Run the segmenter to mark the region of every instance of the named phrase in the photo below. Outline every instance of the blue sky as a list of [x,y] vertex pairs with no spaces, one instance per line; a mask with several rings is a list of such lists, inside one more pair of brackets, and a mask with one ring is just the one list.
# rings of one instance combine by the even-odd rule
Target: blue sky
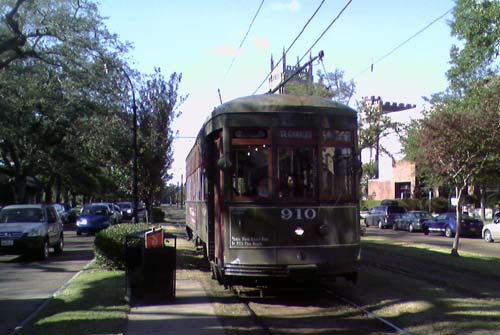
[[[283,50],[288,48],[320,4],[322,0],[265,0],[241,49],[238,49],[262,0],[167,1],[163,0],[101,0],[100,10],[110,31],[119,35],[120,40],[131,42],[134,46],[131,56],[133,67],[144,73],[152,73],[155,67],[160,67],[166,77],[173,72],[182,73],[181,94],[189,94],[189,98],[180,108],[182,115],[173,125],[181,137],[175,141],[174,154],[173,183],[177,183],[185,173],[185,158],[194,140],[186,137],[195,136],[207,116],[219,103],[218,88],[224,101],[253,94],[269,72],[271,55],[278,61]],[[358,87],[352,105],[364,96],[379,95],[385,101],[417,104],[417,111],[423,107],[422,97],[444,90],[447,85],[445,74],[449,67],[449,50],[456,41],[451,37],[448,23],[451,18],[450,13],[398,48],[394,49],[454,6],[453,0],[353,0],[340,17],[310,51],[314,57],[322,49],[325,54],[323,62],[327,72],[333,72],[336,67],[344,71],[346,79],[353,79]],[[287,55],[287,63],[293,63],[302,58],[349,0],[326,0]],[[267,82],[256,93],[263,93],[269,89]],[[313,69],[323,69],[318,63]],[[369,69],[373,61],[373,72]]]

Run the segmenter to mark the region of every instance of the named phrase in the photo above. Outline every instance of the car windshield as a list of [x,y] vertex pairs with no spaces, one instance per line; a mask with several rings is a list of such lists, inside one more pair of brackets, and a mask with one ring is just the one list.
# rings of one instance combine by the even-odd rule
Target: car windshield
[[89,206],[84,208],[82,212],[82,215],[105,215],[106,213],[106,206],[102,205],[98,206]]
[[33,222],[44,222],[44,215],[42,209],[38,208],[15,208],[13,209],[3,209],[0,214],[0,223],[12,223]]
[[125,203],[121,203],[119,204],[118,204],[121,209],[130,209],[132,207],[131,204]]
[[405,213],[406,211],[403,207],[395,206],[389,206],[387,212],[390,213]]
[[416,212],[414,213],[415,217],[420,218],[426,218],[430,216],[430,215],[424,212]]

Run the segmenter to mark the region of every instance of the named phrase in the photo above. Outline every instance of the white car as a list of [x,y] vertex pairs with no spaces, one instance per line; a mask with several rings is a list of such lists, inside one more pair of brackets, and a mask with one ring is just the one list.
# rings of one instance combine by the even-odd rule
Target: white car
[[483,239],[487,242],[493,242],[497,239],[500,239],[500,212],[497,212],[494,216],[493,223],[488,224],[483,227],[482,231],[482,235]]

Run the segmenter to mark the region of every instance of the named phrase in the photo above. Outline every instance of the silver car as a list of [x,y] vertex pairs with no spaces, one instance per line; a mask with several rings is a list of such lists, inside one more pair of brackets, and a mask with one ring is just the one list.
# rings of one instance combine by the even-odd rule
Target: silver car
[[30,204],[28,205],[12,205],[4,207],[0,212],[0,253],[19,254],[40,259],[46,259],[49,255],[49,247],[54,248],[55,253],[62,253],[64,245],[63,226],[62,220],[53,205]]

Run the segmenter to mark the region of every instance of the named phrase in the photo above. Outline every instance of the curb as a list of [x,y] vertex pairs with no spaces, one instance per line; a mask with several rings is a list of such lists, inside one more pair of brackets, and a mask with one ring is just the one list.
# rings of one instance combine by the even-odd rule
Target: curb
[[72,277],[65,283],[55,292],[49,297],[33,312],[23,321],[22,321],[20,325],[16,326],[15,329],[8,335],[14,335],[20,330],[29,322],[33,320],[40,312],[42,310],[48,305],[48,303],[56,297],[70,285],[79,275],[94,263],[95,259],[94,258]]

